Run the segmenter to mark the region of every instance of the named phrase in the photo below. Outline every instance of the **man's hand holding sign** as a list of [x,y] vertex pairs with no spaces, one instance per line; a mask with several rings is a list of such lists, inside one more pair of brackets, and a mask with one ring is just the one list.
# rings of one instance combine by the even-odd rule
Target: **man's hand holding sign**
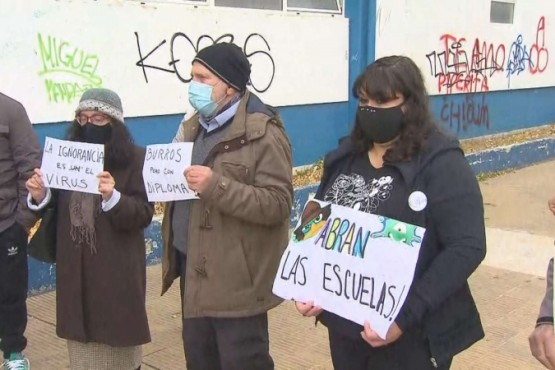
[[405,300],[412,282],[421,242],[425,232],[423,228],[395,220],[316,200],[309,200],[306,205],[300,221],[282,258],[274,284],[273,293],[285,299],[295,299],[297,310],[306,316],[317,316],[323,309],[365,326],[360,336],[373,347],[384,346],[397,340],[403,334],[394,321]]

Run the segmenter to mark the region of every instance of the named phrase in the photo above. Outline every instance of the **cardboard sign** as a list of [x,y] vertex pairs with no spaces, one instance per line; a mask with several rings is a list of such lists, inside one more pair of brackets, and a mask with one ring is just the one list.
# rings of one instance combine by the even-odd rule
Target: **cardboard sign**
[[103,171],[104,165],[104,145],[94,144],[61,140],[56,139],[46,136],[41,168],[43,175],[42,179],[46,187],[67,190],[99,194],[98,187],[99,182],[97,175]]
[[187,142],[185,143],[159,144],[147,146],[145,160],[143,168],[143,177],[149,201],[153,202],[157,201],[162,202],[192,199],[198,198],[194,191],[189,189],[183,173],[185,169],[191,165],[193,142]]
[[313,301],[315,305],[362,325],[368,320],[373,329],[384,339],[405,300],[413,279],[421,243],[425,232],[423,228],[388,218],[358,211],[349,208],[315,200],[309,200],[306,204],[299,222],[292,234],[290,242],[282,257],[274,283],[273,292],[280,297],[304,302]]

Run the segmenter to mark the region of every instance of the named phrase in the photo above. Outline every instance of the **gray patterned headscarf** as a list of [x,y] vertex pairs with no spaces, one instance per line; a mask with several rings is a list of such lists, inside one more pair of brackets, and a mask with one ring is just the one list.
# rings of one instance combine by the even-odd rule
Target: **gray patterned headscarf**
[[77,116],[82,111],[99,111],[122,123],[124,122],[122,103],[120,97],[114,91],[104,88],[93,88],[84,92],[81,98],[78,106],[75,112]]
[[100,211],[100,197],[97,195],[79,192],[72,192],[70,198],[69,209],[71,229],[70,231],[71,237],[76,246],[88,246],[90,249],[92,254],[96,254],[96,239],[95,220]]

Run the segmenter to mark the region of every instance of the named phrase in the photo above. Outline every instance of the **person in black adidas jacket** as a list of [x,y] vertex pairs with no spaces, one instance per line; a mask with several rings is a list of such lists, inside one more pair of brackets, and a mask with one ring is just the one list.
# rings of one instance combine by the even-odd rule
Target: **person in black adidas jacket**
[[421,72],[411,59],[401,56],[389,56],[377,60],[368,66],[355,82],[353,89],[354,96],[359,99],[355,124],[350,137],[343,139],[337,149],[326,155],[324,162],[324,172],[315,198],[363,211],[389,217],[424,227],[426,231],[421,247],[413,282],[405,302],[385,338],[381,339],[371,328],[372,322],[362,326],[314,306],[312,302],[296,302],[297,309],[305,316],[314,316],[328,328],[332,362],[336,370],[392,370],[449,369],[454,356],[485,336],[467,280],[485,257],[486,243],[482,196],[476,179],[457,140],[446,135],[435,125],[429,108],[428,97]]

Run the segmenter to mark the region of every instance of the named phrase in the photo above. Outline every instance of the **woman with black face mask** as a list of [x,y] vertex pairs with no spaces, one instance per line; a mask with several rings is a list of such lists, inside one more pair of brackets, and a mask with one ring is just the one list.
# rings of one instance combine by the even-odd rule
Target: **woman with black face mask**
[[421,72],[411,59],[401,56],[391,56],[376,60],[354,81],[353,94],[359,101],[355,123],[351,135],[341,141],[337,149],[327,154],[324,161],[324,173],[315,198],[365,212],[385,216],[426,228],[413,280],[407,298],[384,338],[380,338],[372,329],[372,322],[367,322],[364,327],[318,307],[311,302],[296,302],[297,310],[305,316],[314,316],[328,328],[333,367],[338,370],[395,370],[448,369],[454,356],[484,336],[480,318],[472,297],[467,280],[483,259],[486,251],[485,232],[482,198],[477,181],[456,139],[446,135],[434,123],[429,107],[428,98]]
[[107,89],[97,88],[85,91],[76,110],[76,116],[69,129],[67,139],[71,141],[101,144],[105,146],[104,171],[98,175],[100,195],[71,191],[56,191],[45,188],[40,170],[36,168],[34,176],[26,183],[29,193],[29,207],[38,211],[50,204],[57,208],[56,275],[57,336],[67,340],[70,369],[121,370],[134,370],[140,368],[142,360],[142,345],[151,341],[145,305],[146,273],[144,229],[150,224],[153,214],[153,205],[148,202],[142,176],[142,169],[145,155],[144,150],[134,145],[132,138],[124,123],[121,100],[116,93]]

